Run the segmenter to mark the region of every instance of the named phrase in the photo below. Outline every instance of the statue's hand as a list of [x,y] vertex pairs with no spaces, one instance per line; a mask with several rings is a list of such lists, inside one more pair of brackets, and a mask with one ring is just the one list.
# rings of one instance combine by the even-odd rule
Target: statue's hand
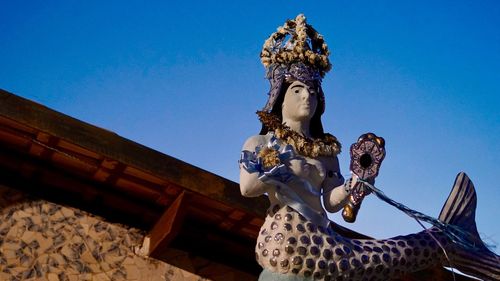
[[314,186],[320,186],[323,181],[325,177],[325,169],[323,164],[318,160],[310,158],[305,158],[300,156],[289,160],[285,163],[293,175],[303,180],[307,180],[309,182]]
[[305,178],[309,176],[310,172],[310,167],[307,163],[305,158],[301,157],[298,157],[288,160],[286,164],[293,174],[301,178]]

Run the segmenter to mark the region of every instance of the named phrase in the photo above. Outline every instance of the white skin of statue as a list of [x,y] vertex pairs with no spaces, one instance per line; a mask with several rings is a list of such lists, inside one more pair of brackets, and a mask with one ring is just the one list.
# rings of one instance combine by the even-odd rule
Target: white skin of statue
[[[340,170],[338,160],[336,156],[320,156],[316,158],[310,158],[299,155],[285,163],[296,177],[302,180],[293,180],[287,183],[303,200],[303,202],[319,214],[324,214],[324,212],[319,194],[323,193],[324,206],[328,212],[336,212],[342,209],[347,202],[349,194],[344,187],[342,177],[328,177],[327,174],[340,174]],[[317,95],[314,89],[299,81],[294,81],[287,89],[282,106],[282,115],[283,123],[293,130],[299,133],[305,137],[311,138],[309,127],[311,118],[314,114],[318,104]],[[252,197],[259,196],[263,194],[267,194],[272,206],[280,203],[274,195],[276,186],[264,183],[258,179],[258,173],[249,173],[244,169],[240,168],[240,188],[243,196]],[[256,146],[267,144],[273,135],[267,134],[265,135],[256,135],[249,138],[245,143],[242,150],[255,151]],[[304,181],[308,182],[316,194],[309,192],[304,186]],[[357,178],[354,174],[352,186],[356,183]]]

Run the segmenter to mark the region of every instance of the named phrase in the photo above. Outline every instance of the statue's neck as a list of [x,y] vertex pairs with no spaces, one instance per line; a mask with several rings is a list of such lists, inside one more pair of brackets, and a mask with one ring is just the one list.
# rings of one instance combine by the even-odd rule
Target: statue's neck
[[300,134],[305,137],[310,138],[312,138],[310,134],[310,129],[309,122],[306,122],[299,120],[283,119],[283,124],[284,124],[290,128],[292,130]]

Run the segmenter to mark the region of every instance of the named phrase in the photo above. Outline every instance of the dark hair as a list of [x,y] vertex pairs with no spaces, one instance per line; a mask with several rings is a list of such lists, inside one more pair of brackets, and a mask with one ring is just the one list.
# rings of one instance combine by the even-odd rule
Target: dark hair
[[[314,82],[314,86],[318,94],[315,96],[318,100],[318,106],[310,121],[310,133],[313,138],[321,138],[324,136],[323,125],[322,127],[321,117],[323,110],[319,108],[320,102],[320,91],[322,92],[321,86],[319,82]],[[270,113],[278,117],[281,122],[283,120],[282,113],[282,103],[283,105],[285,95],[289,87],[292,83],[287,82],[283,80],[279,94],[272,108]],[[261,130],[259,134],[263,135],[267,134],[270,130],[263,123]]]

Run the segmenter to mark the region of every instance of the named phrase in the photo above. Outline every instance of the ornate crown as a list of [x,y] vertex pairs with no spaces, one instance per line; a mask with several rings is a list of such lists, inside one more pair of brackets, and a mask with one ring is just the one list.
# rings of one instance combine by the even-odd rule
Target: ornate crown
[[284,25],[278,28],[276,32],[271,35],[265,42],[260,55],[262,62],[266,68],[275,68],[271,65],[285,65],[302,64],[311,68],[317,71],[320,77],[324,77],[325,73],[331,69],[331,65],[328,58],[329,52],[328,47],[323,38],[312,26],[306,23],[306,19],[303,14],[299,14],[294,20],[287,20]]
[[290,82],[296,80],[318,87],[318,106],[317,110],[322,114],[325,107],[324,94],[320,86],[322,77],[332,68],[328,58],[329,52],[328,48],[322,36],[310,25],[306,23],[306,19],[303,14],[299,14],[295,20],[289,20],[266,40],[260,55],[262,62],[266,68],[266,77],[270,80],[271,87],[268,100],[262,111],[271,112],[276,102],[282,88],[284,81]]

